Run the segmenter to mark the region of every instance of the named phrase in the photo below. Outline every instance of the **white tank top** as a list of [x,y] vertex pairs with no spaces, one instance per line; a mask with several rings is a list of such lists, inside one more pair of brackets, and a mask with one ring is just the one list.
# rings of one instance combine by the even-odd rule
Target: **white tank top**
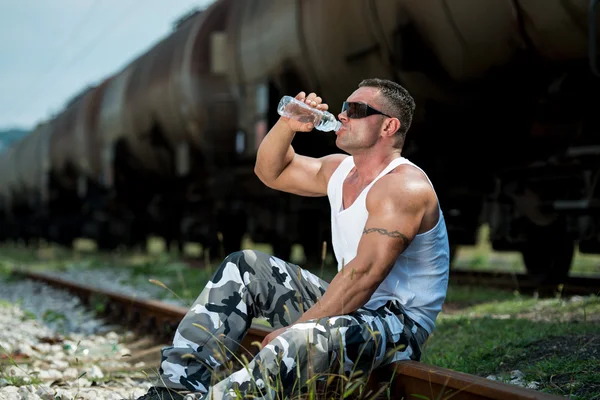
[[[400,254],[393,268],[371,297],[364,307],[371,309],[379,308],[390,300],[397,300],[402,306],[408,316],[418,323],[431,334],[435,326],[435,321],[445,299],[448,285],[449,265],[449,245],[444,217],[440,207],[438,223],[431,230],[417,235],[407,248]],[[422,169],[403,157],[396,158],[362,191],[351,206],[344,210],[342,192],[343,182],[354,166],[353,156],[348,156],[338,167],[331,176],[327,189],[331,210],[332,243],[339,271],[343,265],[347,265],[356,255],[358,244],[362,236],[368,216],[366,205],[367,193],[375,182],[398,166],[404,164],[409,164],[420,170],[429,179]]]

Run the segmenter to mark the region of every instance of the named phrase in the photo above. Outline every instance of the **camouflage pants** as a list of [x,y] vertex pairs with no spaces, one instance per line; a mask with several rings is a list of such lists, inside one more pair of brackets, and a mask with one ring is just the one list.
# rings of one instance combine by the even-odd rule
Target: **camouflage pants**
[[157,385],[202,394],[215,399],[225,399],[245,397],[250,393],[258,393],[264,398],[272,398],[276,393],[289,395],[303,389],[310,376],[328,372],[334,363],[347,374],[359,370],[367,373],[373,368],[401,359],[420,360],[420,349],[427,336],[426,331],[410,320],[394,302],[377,310],[360,309],[351,314],[311,321],[295,325],[265,346],[246,366],[216,382],[213,374],[236,352],[254,317],[265,317],[274,329],[291,325],[320,298],[328,287],[328,283],[297,266],[261,252],[245,250],[231,254],[225,259],[177,328],[172,346],[163,348]]

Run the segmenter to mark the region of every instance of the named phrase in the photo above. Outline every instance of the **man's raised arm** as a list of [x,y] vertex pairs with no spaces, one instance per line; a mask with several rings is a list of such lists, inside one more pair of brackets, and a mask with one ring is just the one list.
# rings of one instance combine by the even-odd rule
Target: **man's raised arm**
[[[348,156],[341,154],[334,154],[319,158],[313,158],[296,154],[291,144],[296,132],[307,132],[314,128],[311,123],[302,123],[286,117],[281,117],[272,128],[261,143],[257,153],[255,168],[255,173],[264,184],[271,188],[304,196],[323,196],[327,194],[327,181],[342,160]],[[324,111],[328,110],[328,105],[322,102],[321,98],[312,93],[305,97],[304,91],[295,97],[311,106]]]

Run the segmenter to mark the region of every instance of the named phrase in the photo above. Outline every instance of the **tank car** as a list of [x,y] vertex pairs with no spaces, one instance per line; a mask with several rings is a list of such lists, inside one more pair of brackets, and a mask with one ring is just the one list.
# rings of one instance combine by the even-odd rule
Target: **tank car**
[[9,160],[12,158],[10,154],[13,150],[9,148],[0,153],[0,243],[8,240],[13,239],[12,228],[13,227],[8,225],[11,224],[12,215],[9,211],[10,205],[10,194],[8,188],[8,171],[11,167]]
[[43,216],[42,201],[44,178],[42,171],[48,165],[47,154],[48,141],[46,140],[48,127],[46,123],[40,123],[31,133],[20,140],[11,148],[2,154],[0,165],[2,172],[0,180],[0,192],[1,202],[0,210],[4,239],[22,240],[26,243],[36,240],[43,236],[41,219]]
[[[173,32],[111,79],[99,108],[98,134],[101,139],[102,166],[102,187],[114,195],[113,200],[117,209],[126,210],[132,221],[129,231],[141,242],[149,233],[163,236],[168,242],[189,240],[198,241],[208,246],[218,244],[218,231],[238,249],[244,227],[243,223],[223,223],[237,212],[229,206],[237,195],[235,185],[235,159],[236,105],[231,95],[223,69],[211,61],[211,41],[215,39],[212,34],[223,30],[230,5],[230,1],[219,1],[209,8],[182,21]],[[116,223],[118,218],[110,218],[110,224]]]
[[[583,253],[600,253],[598,203],[598,128],[596,91],[600,74],[597,67],[597,0],[499,0],[494,2],[425,0],[232,1],[218,0],[205,10],[182,20],[170,35],[100,84],[78,95],[41,133],[0,157],[0,165],[17,168],[0,179],[1,221],[28,219],[37,203],[48,219],[48,231],[32,230],[65,243],[77,236],[93,237],[103,248],[142,243],[150,233],[173,241],[198,241],[219,253],[221,237],[224,252],[237,249],[243,234],[248,233],[255,241],[272,243],[277,255],[288,258],[292,243],[303,243],[309,262],[318,262],[322,242],[329,240],[329,206],[325,198],[303,198],[273,191],[262,185],[252,171],[258,145],[278,116],[275,108],[281,96],[305,90],[319,92],[334,113],[362,79],[369,77],[389,78],[403,84],[414,96],[418,107],[402,154],[424,168],[434,183],[446,217],[452,247],[474,244],[480,224],[489,224],[494,249],[520,251],[528,271],[542,282],[559,282],[568,272],[576,246]],[[296,136],[292,145],[301,154],[320,156],[336,151],[334,135],[316,131]],[[16,162],[15,153],[38,154],[43,162]],[[27,235],[13,230],[13,237]]]
[[[583,252],[598,252],[599,237],[598,224],[598,123],[592,111],[597,109],[598,70],[595,66],[598,14],[596,1],[527,0],[484,2],[475,0],[459,1],[332,1],[274,2],[258,0],[234,3],[227,32],[230,58],[230,80],[241,105],[239,125],[248,136],[247,157],[252,158],[259,142],[278,116],[273,112],[280,96],[303,90],[319,92],[334,112],[362,78],[376,76],[391,79],[403,84],[414,96],[418,106],[403,155],[420,164],[434,181],[446,216],[452,247],[474,244],[481,223],[489,224],[494,249],[520,251],[528,271],[543,283],[556,283],[565,277],[570,267],[575,245]],[[325,134],[296,135],[295,149],[300,153],[314,155],[335,151]],[[307,204],[307,200],[290,198],[291,203]],[[328,224],[325,212],[319,221]]]

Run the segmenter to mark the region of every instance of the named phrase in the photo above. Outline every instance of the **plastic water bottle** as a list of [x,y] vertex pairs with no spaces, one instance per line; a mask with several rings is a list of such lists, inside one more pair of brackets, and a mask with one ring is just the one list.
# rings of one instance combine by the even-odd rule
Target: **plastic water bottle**
[[334,115],[329,112],[316,109],[303,102],[296,99],[290,96],[284,96],[280,101],[277,110],[279,115],[291,118],[303,123],[312,123],[315,128],[321,131],[335,131],[339,130],[341,126],[341,122],[336,119]]

